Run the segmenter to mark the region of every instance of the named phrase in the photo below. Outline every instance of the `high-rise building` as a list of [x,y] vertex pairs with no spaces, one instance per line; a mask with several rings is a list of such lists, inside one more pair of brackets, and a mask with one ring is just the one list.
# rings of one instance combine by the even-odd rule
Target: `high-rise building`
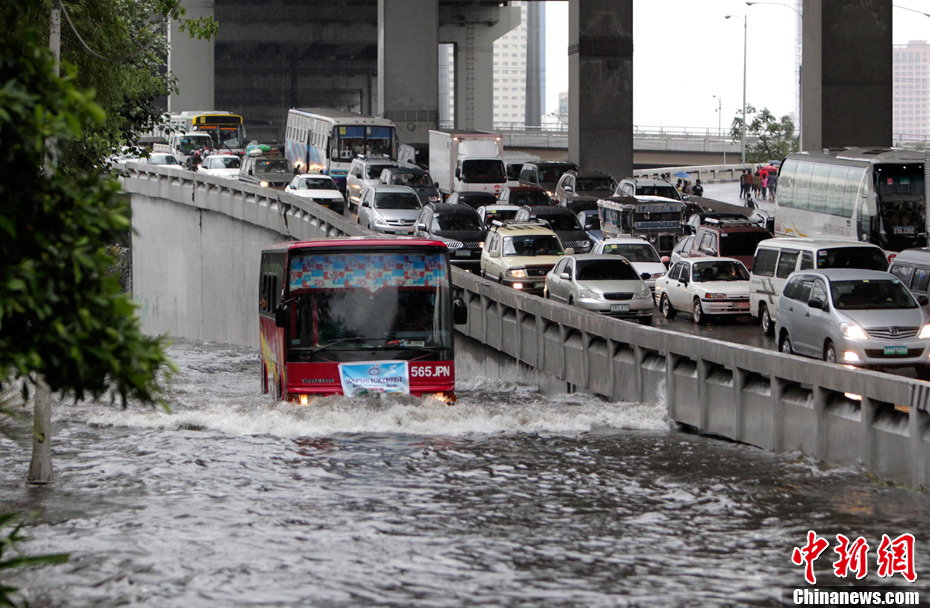
[[[493,124],[497,126],[518,125],[539,126],[545,110],[543,103],[545,96],[545,2],[514,1],[510,4],[521,9],[521,24],[494,42],[493,102],[494,108]],[[450,126],[454,123],[454,72],[454,48],[452,44],[441,44],[439,51],[439,116],[441,125]]]
[[895,144],[927,140],[930,133],[930,43],[923,41],[911,41],[904,45],[893,45],[893,139]]

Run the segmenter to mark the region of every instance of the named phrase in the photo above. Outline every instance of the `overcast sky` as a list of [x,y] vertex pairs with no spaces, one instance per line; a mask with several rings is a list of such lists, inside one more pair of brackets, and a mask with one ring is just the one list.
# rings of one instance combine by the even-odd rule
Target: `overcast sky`
[[[796,74],[795,70],[797,15],[789,6],[796,6],[795,0],[785,0],[782,7],[772,4],[746,5],[745,0],[634,0],[634,125],[646,127],[718,128],[718,96],[722,107],[720,124],[725,128],[741,110],[743,78],[743,15],[747,24],[747,103],[758,108],[766,107],[778,117],[795,112]],[[568,2],[548,1],[546,7],[546,113],[558,111],[558,93],[567,90]],[[901,8],[893,8],[893,44],[904,44],[912,40],[930,40],[930,18]],[[893,5],[930,13],[930,0],[894,0]]]

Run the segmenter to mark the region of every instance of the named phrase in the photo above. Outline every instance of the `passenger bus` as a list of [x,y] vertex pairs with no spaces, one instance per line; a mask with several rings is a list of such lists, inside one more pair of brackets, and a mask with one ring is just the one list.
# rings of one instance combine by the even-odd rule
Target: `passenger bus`
[[467,312],[460,299],[453,303],[448,249],[444,243],[432,239],[347,237],[282,243],[263,248],[260,260],[259,313],[263,393],[272,393],[279,400],[307,403],[316,396],[397,392],[418,395],[434,395],[450,404],[455,400],[454,387],[453,324],[465,323]]
[[925,198],[924,152],[882,148],[847,148],[820,152],[790,154],[782,163],[778,176],[774,227],[776,236],[814,237],[819,236],[870,242],[891,253],[914,247],[927,245]]
[[642,195],[633,197],[629,196],[613,197],[606,199],[600,199],[597,203],[602,233],[605,238],[615,236],[639,237],[649,241],[661,255],[670,255],[679,239],[686,234],[688,229],[685,203],[663,197]]
[[396,161],[398,148],[395,126],[391,120],[331,109],[303,109],[291,108],[288,113],[285,138],[285,155],[296,171],[308,173],[324,173],[331,176],[344,193],[346,185],[346,178],[352,159],[358,156],[381,157]]
[[170,115],[168,125],[172,128],[183,133],[191,133],[196,132],[209,134],[213,143],[214,151],[222,153],[232,153],[242,155],[245,148],[245,134],[242,116],[224,111],[187,111]]

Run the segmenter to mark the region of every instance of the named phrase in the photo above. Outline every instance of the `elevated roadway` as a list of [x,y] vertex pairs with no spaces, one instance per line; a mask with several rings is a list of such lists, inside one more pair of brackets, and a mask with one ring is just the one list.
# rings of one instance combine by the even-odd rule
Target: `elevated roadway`
[[[829,463],[861,465],[877,475],[921,487],[930,487],[930,384],[872,371],[851,369],[727,341],[628,323],[518,292],[454,268],[452,285],[468,306],[469,317],[456,348],[484,362],[488,374],[543,376],[570,389],[596,393],[615,400],[666,403],[670,417],[683,425],[773,451],[798,451]],[[288,194],[176,169],[130,163],[122,182],[133,210],[132,270],[134,299],[140,304],[143,328],[148,332],[258,347],[258,263],[261,246],[280,240],[362,234],[360,227],[342,216]]]

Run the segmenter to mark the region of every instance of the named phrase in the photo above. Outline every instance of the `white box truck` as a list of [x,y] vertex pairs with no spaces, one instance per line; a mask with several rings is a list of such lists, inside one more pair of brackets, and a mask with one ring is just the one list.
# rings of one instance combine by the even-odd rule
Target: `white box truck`
[[432,177],[439,185],[439,189],[444,196],[463,191],[486,191],[498,195],[505,186],[507,178],[503,157],[503,143],[500,135],[483,131],[453,130],[447,131],[431,130],[429,146],[429,170]]

